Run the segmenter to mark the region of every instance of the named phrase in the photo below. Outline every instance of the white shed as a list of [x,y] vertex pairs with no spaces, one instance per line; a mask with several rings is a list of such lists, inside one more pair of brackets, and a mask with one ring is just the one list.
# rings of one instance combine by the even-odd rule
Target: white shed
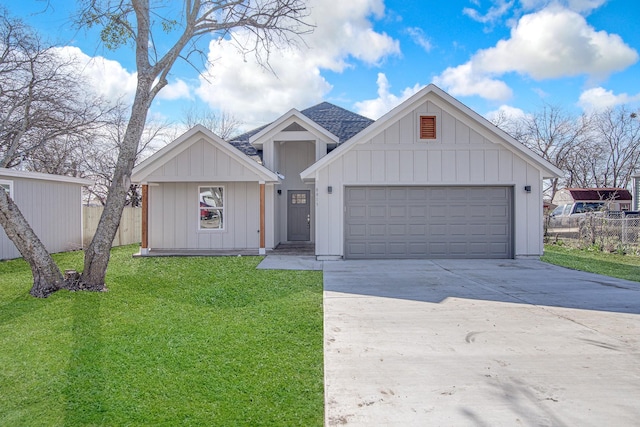
[[[9,193],[35,232],[50,253],[82,249],[82,186],[94,184],[90,180],[64,176],[15,170],[0,168],[0,186]],[[10,259],[22,257],[20,253],[0,227],[0,259]]]

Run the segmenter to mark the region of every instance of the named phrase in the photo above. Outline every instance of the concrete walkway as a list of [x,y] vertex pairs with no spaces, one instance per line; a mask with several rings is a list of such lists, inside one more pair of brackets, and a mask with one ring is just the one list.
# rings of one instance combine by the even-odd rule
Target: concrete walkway
[[325,389],[326,425],[389,426],[637,426],[640,419],[640,284],[551,266],[537,261],[496,260],[460,261],[340,261],[324,263]]

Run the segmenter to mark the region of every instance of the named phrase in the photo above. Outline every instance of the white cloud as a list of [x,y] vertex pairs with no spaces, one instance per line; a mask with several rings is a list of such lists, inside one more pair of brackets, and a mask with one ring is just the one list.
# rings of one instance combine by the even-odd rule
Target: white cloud
[[478,95],[486,99],[503,101],[509,99],[512,95],[512,90],[502,81],[494,79],[482,70],[476,70],[473,61],[471,61],[459,66],[447,68],[441,75],[434,78],[434,83],[440,86],[449,92],[452,96],[467,96]]
[[436,80],[454,95],[477,95],[494,100],[504,100],[511,93],[506,84],[495,78],[513,72],[539,80],[586,74],[593,79],[604,79],[613,72],[623,70],[638,60],[638,52],[630,47],[617,35],[596,30],[587,23],[583,16],[570,10],[556,6],[552,6],[538,12],[523,16],[512,30],[509,39],[499,41],[495,47],[478,51],[467,63],[444,71]]
[[506,119],[513,120],[519,119],[528,116],[522,109],[515,107],[507,105],[502,105],[496,110],[488,112],[485,116],[487,119],[493,123]]
[[54,49],[61,57],[71,59],[75,61],[79,64],[79,70],[86,79],[91,88],[96,95],[101,96],[113,102],[121,100],[132,101],[136,89],[137,81],[137,73],[128,71],[124,68],[117,61],[109,60],[101,56],[91,57],[83,53],[79,48],[71,46],[66,46]]
[[584,14],[587,14],[593,10],[601,6],[609,0],[521,0],[521,4],[523,9],[528,11],[539,10],[551,5],[558,5],[573,11]]
[[516,27],[511,30],[511,39],[499,41],[495,47],[477,52],[472,61],[481,69],[486,72],[499,74],[514,71],[540,79],[587,74],[600,78],[604,78],[614,71],[622,70],[638,60],[638,53],[623,42],[618,35],[593,30],[581,15],[566,9],[551,7],[530,15],[523,16]]
[[640,101],[640,93],[635,95],[630,95],[626,93],[622,93],[617,95],[610,90],[607,90],[601,87],[597,87],[586,90],[582,93],[577,104],[585,111],[593,111],[602,110],[608,108]]
[[389,90],[390,86],[387,78],[384,73],[379,73],[377,78],[378,94],[378,98],[355,103],[355,108],[357,113],[369,118],[376,120],[380,117],[388,112],[393,108],[420,90],[423,86],[417,84],[414,86],[409,88],[405,88],[399,96],[392,94]]
[[[478,22],[491,24],[497,21],[510,11],[514,4],[514,0],[506,1],[508,0],[495,0],[495,5],[492,6],[487,13],[483,15],[476,9],[471,8],[467,7],[463,9],[463,13],[468,16],[472,19]],[[479,2],[474,2],[475,6],[479,6]]]
[[170,100],[185,99],[193,99],[193,96],[191,94],[191,90],[185,81],[181,79],[176,79],[176,81],[169,84],[162,89],[158,94],[158,99]]
[[428,37],[427,37],[422,29],[417,27],[410,27],[405,30],[409,35],[413,41],[415,43],[421,47],[427,52],[430,52],[432,48],[432,44]]
[[[354,59],[372,65],[377,65],[390,55],[400,54],[399,42],[386,34],[377,32],[373,29],[371,18],[381,18],[384,14],[384,4],[382,0],[355,0],[336,2],[332,0],[311,0],[309,4],[311,14],[308,19],[315,27],[313,33],[305,37],[306,45],[298,49],[280,49],[272,51],[269,58],[269,63],[275,74],[259,66],[251,53],[243,57],[230,40],[214,41],[209,44],[209,59],[212,64],[200,81],[200,85],[196,92],[210,107],[222,109],[241,116],[251,124],[263,123],[276,117],[293,107],[304,108],[320,101],[331,90],[331,86],[321,74],[321,69],[342,72]],[[241,40],[247,35],[241,32],[234,32],[233,37]]]

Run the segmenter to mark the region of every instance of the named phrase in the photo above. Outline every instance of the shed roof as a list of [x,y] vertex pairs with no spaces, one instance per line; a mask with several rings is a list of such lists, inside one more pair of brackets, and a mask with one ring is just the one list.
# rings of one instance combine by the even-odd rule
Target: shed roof
[[565,191],[569,192],[572,197],[575,201],[611,200],[632,200],[632,195],[627,189],[619,188],[566,188]]
[[82,185],[95,185],[94,181],[88,179],[75,177],[52,174],[36,172],[22,171],[4,168],[0,168],[0,178],[20,178],[51,181],[77,184]]

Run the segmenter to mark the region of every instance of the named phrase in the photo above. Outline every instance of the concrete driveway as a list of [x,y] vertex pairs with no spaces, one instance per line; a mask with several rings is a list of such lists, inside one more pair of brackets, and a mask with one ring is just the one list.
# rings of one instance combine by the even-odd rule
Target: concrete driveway
[[326,425],[374,426],[637,426],[640,421],[640,284],[556,267],[537,261],[503,260],[460,260],[403,261],[340,261],[324,263],[325,381]]

